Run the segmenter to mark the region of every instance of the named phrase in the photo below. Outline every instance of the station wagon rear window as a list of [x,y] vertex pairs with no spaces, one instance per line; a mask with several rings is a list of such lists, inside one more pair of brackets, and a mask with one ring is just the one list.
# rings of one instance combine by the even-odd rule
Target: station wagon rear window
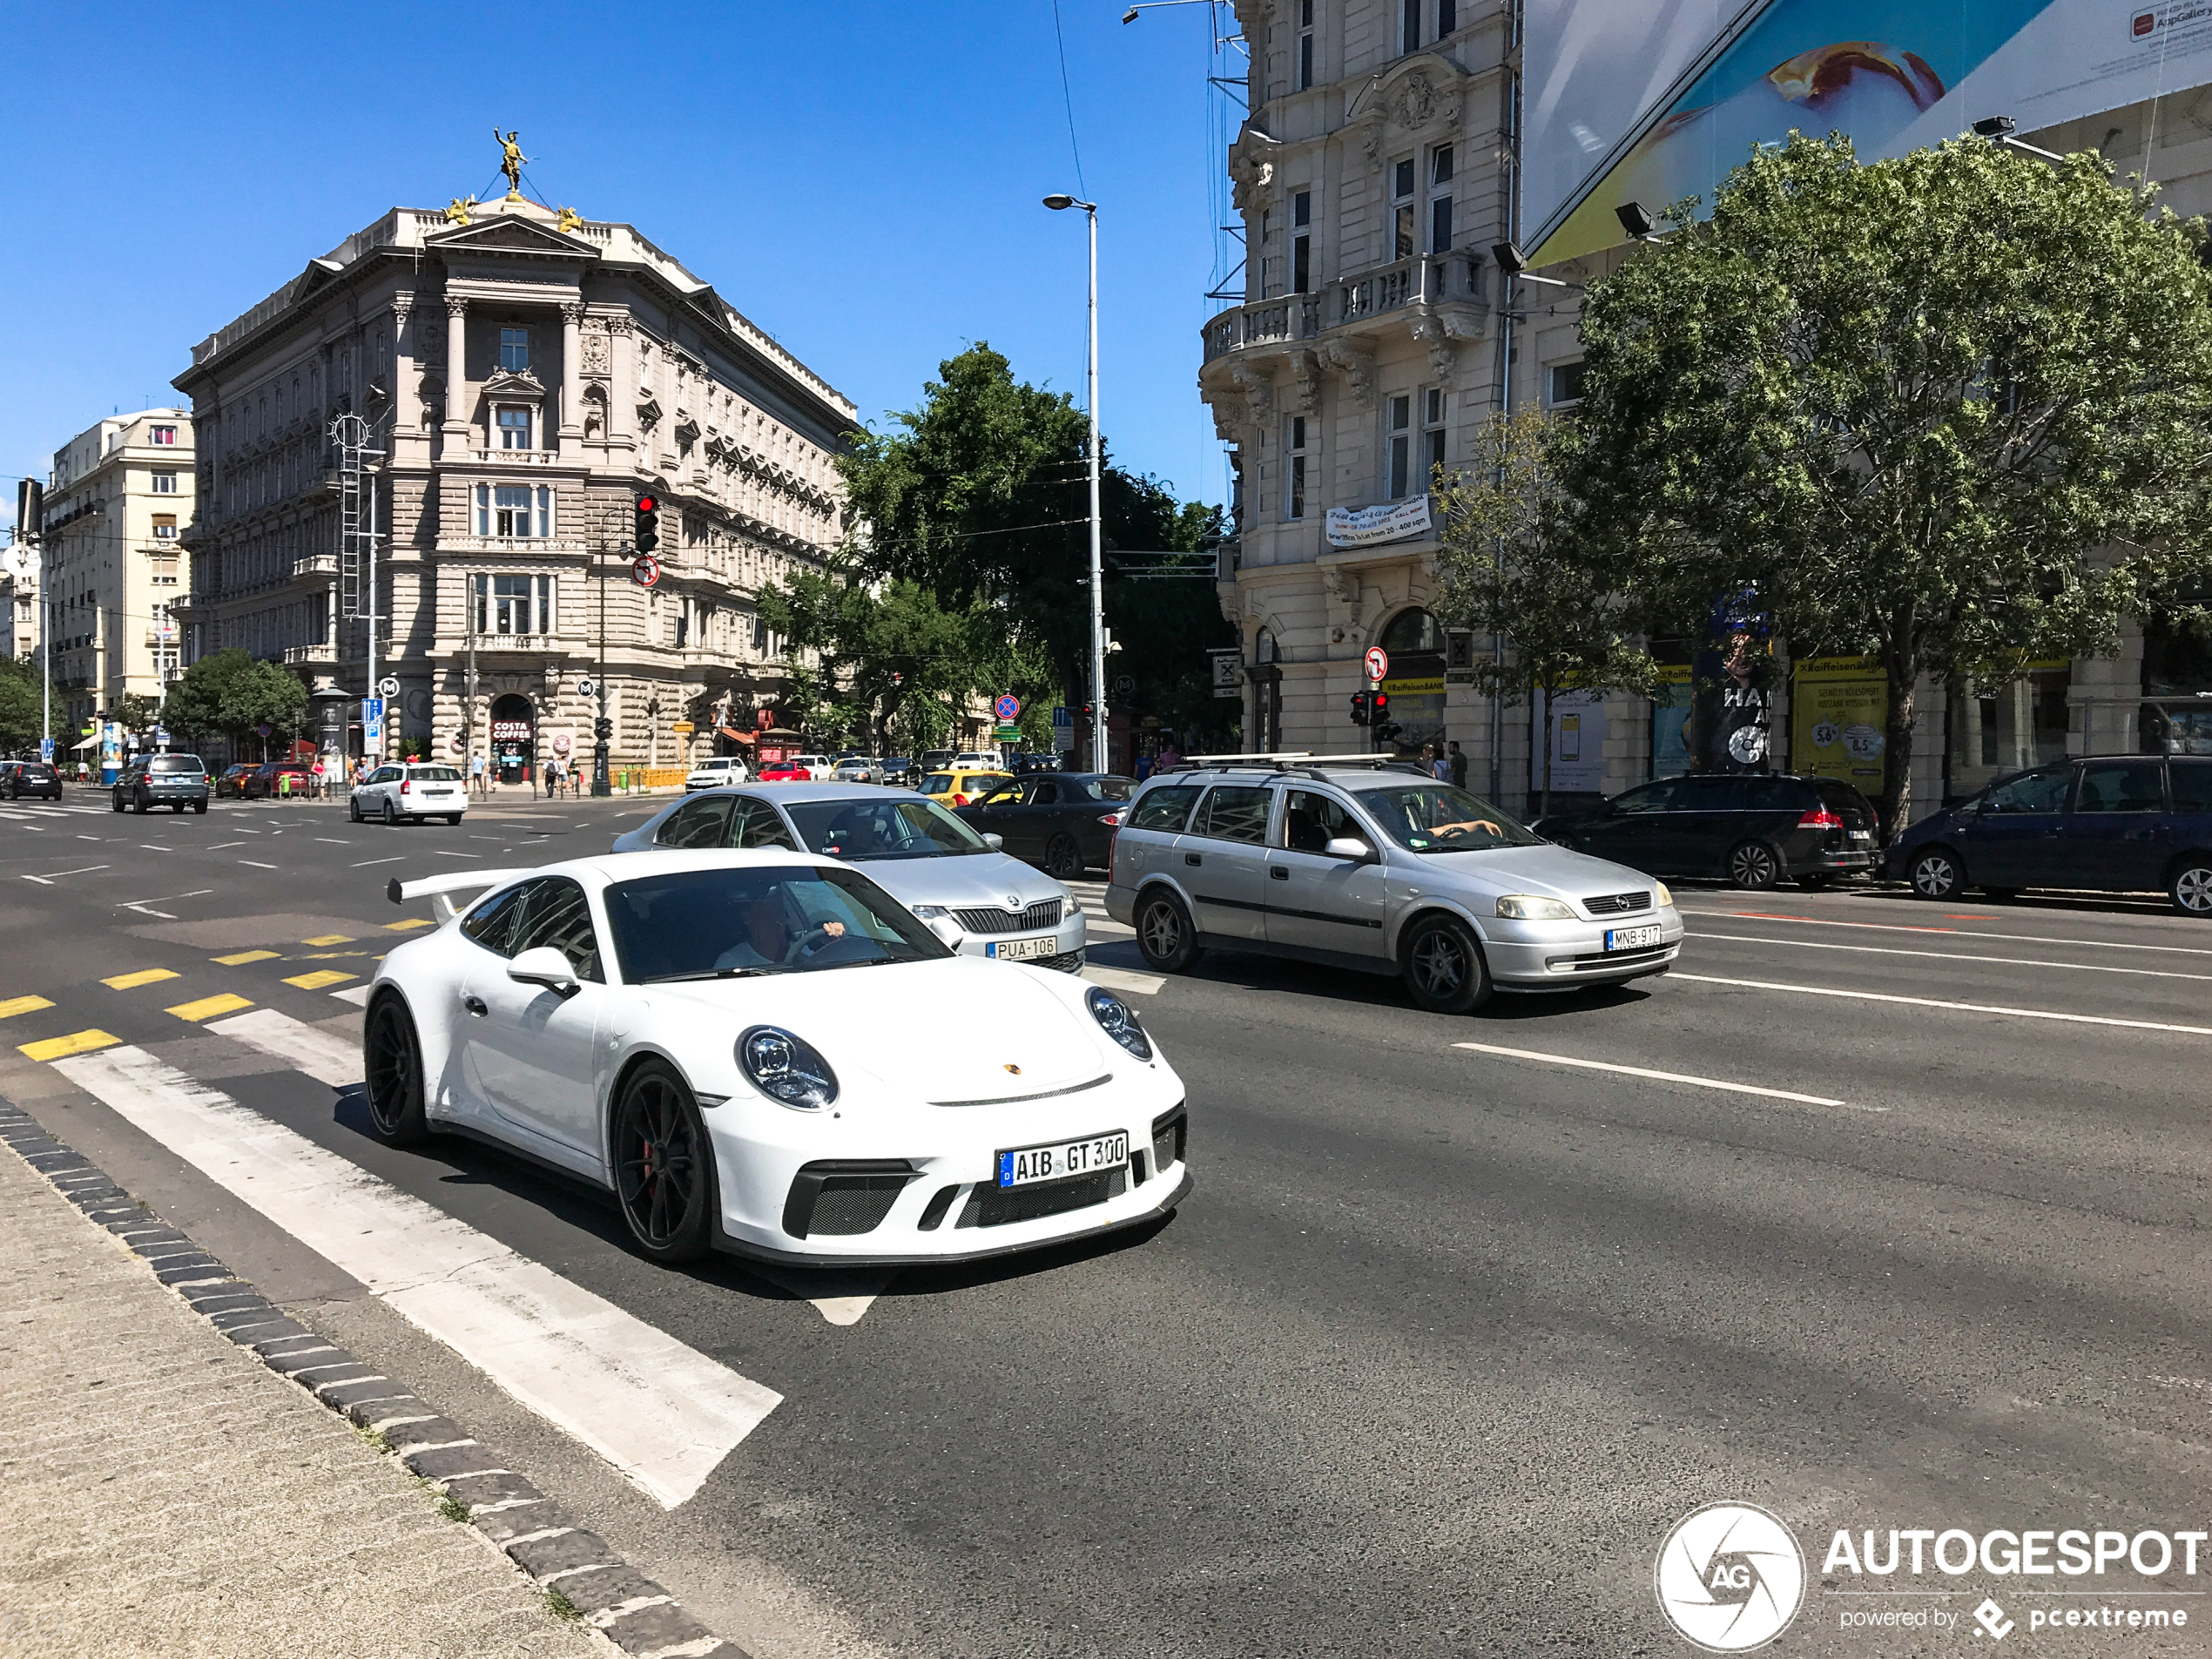
[[1143,793],[1134,808],[1127,826],[1131,829],[1157,831],[1171,833],[1181,833],[1186,826],[1191,808],[1202,792],[1201,787],[1191,786],[1172,786],[1152,789]]

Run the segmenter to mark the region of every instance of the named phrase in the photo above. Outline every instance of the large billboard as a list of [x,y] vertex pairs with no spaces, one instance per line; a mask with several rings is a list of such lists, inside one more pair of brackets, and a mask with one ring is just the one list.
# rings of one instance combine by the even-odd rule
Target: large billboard
[[1864,159],[1899,154],[1961,133],[1984,117],[2010,115],[2025,132],[2194,87],[2212,78],[2212,0],[1527,0],[1521,226],[1538,264],[1577,257],[1625,240],[1615,209],[1634,199],[1654,213],[1688,195],[1710,202],[1718,182],[1758,144],[1780,141],[1792,130],[1848,132]]

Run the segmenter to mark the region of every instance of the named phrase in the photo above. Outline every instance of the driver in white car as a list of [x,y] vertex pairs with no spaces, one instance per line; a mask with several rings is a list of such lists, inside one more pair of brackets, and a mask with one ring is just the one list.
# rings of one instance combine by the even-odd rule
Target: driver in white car
[[746,938],[721,953],[714,963],[716,969],[784,967],[819,933],[826,941],[842,938],[846,931],[845,923],[832,919],[809,929],[792,927],[782,887],[771,886],[747,907],[745,917]]

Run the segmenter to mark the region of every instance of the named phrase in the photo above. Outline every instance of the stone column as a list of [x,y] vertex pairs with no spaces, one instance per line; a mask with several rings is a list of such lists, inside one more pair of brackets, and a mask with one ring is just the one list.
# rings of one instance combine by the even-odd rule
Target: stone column
[[[467,415],[465,350],[468,299],[448,293],[445,300],[448,329],[446,414],[443,428],[449,452],[466,448],[469,428]],[[461,459],[456,452],[451,458]]]
[[607,437],[610,445],[636,448],[637,395],[637,355],[632,319],[625,314],[609,317],[612,378],[611,405],[609,414]]
[[414,355],[408,335],[413,305],[411,293],[395,296],[392,309],[394,334],[393,383],[393,441],[395,459],[400,441],[421,439],[421,406]]
[[580,327],[585,307],[579,302],[562,304],[563,347],[559,395],[559,446],[566,458],[574,458],[582,438],[581,397],[583,384]]

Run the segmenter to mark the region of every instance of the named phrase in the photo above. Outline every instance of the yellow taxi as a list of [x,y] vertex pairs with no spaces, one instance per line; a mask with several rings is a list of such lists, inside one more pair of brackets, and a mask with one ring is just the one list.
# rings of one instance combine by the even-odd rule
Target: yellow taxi
[[1009,777],[1004,771],[955,770],[933,772],[924,777],[919,790],[941,805],[948,807],[963,806],[980,799]]

